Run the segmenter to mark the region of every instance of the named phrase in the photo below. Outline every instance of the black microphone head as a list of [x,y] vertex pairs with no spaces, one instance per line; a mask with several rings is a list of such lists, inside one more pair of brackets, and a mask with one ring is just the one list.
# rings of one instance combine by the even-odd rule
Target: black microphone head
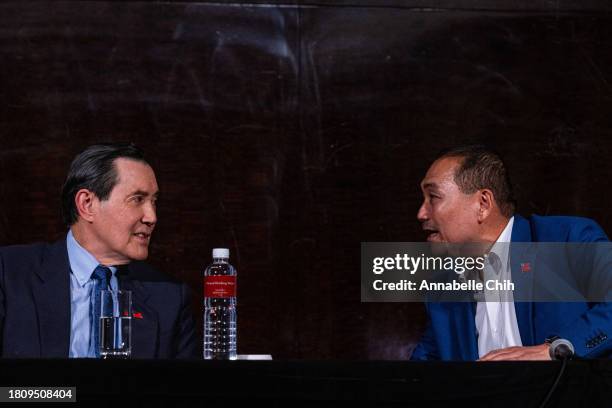
[[565,339],[556,339],[551,343],[550,347],[551,353],[550,353],[552,358],[557,360],[561,360],[568,359],[572,358],[575,352],[573,344],[569,341]]

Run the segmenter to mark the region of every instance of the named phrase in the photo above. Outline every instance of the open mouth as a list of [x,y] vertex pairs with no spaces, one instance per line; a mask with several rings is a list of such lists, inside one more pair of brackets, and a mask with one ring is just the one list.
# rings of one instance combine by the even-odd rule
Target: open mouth
[[434,242],[441,241],[441,237],[439,232],[438,230],[430,229],[425,229],[425,231],[427,234],[427,241],[430,242]]
[[136,233],[132,234],[140,240],[147,242],[150,238],[151,234],[149,233],[141,232]]

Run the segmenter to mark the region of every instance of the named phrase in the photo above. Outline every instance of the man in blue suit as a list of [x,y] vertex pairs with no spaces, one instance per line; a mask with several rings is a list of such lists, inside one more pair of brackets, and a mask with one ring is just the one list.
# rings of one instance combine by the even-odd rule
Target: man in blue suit
[[[426,304],[429,321],[425,332],[412,354],[411,360],[547,360],[555,356],[556,345],[562,344],[571,349],[577,357],[590,358],[606,356],[612,351],[612,304],[604,302],[595,303],[579,302],[479,302],[443,302]],[[428,234],[427,241],[454,243],[478,242],[490,244],[492,248],[503,247],[503,243],[516,242],[606,242],[608,238],[601,228],[591,219],[572,217],[533,216],[527,219],[515,213],[511,185],[503,162],[497,154],[481,146],[469,146],[453,149],[443,154],[431,165],[421,184],[424,200],[416,216]],[[506,254],[499,262],[500,267],[513,271],[529,268],[529,264]],[[612,266],[609,262],[603,265],[606,273],[612,273]]]
[[150,239],[156,224],[156,206],[158,187],[153,169],[145,160],[142,151],[132,144],[116,144],[92,145],[76,156],[72,163],[62,193],[63,216],[70,228],[66,236],[54,244],[38,244],[0,248],[0,353],[4,358],[99,358],[96,308],[94,304],[101,289],[119,289],[132,291],[133,305],[132,332],[132,358],[196,358],[197,349],[193,318],[190,310],[189,291],[185,285],[174,281],[142,262],[147,258]]

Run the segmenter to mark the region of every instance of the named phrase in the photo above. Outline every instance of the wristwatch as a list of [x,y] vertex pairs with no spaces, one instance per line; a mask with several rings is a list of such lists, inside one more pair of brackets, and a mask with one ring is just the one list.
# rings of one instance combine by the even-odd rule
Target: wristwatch
[[559,339],[561,337],[557,335],[552,335],[548,337],[544,340],[544,343],[549,344],[550,344],[555,340]]

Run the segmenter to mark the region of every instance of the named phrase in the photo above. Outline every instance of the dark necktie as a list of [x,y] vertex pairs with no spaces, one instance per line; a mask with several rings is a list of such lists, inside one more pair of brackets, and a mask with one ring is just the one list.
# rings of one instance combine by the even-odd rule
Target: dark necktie
[[99,344],[100,312],[101,310],[101,291],[108,289],[112,273],[110,269],[102,265],[98,265],[92,274],[91,278],[94,279],[95,283],[93,290],[92,297],[93,304],[92,311],[92,317],[91,322],[92,326],[90,331],[91,335],[90,344],[93,344],[93,353],[98,359],[100,355]]

